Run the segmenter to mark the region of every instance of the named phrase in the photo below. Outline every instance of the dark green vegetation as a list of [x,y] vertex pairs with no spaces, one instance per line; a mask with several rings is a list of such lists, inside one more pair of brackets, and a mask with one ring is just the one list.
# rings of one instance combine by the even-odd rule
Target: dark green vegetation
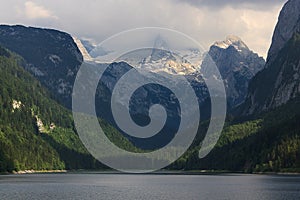
[[257,119],[238,123],[233,121],[226,126],[218,143],[211,153],[204,159],[199,160],[198,156],[199,144],[195,146],[184,156],[180,159],[171,167],[188,170],[220,170],[240,172],[300,172],[300,126],[299,122],[300,118],[300,99],[296,99],[277,109],[262,115]]
[[[0,48],[0,144],[0,171],[14,171],[29,169],[41,170],[60,169],[97,169],[105,167],[91,156],[82,144],[75,132],[71,112],[60,105],[55,101],[51,99],[49,92],[40,85],[42,84],[20,66],[27,64],[22,58],[1,47]],[[118,137],[119,133],[110,126],[100,120],[109,138],[112,138],[113,142],[128,149],[135,149],[126,139]]]
[[[30,169],[59,169],[81,167],[87,167],[86,164],[79,159],[81,157],[89,157],[82,145],[78,142],[78,138],[72,130],[72,123],[70,113],[51,99],[49,93],[28,73],[19,65],[24,64],[23,59],[1,48],[0,61],[0,110],[1,108],[0,117],[0,171],[6,171]],[[64,162],[63,153],[63,149],[70,150],[74,163]],[[57,127],[64,127],[66,135],[61,132],[56,131],[56,127],[52,132],[49,127],[52,122]],[[40,132],[37,123],[38,118],[42,121],[44,128],[41,125]],[[60,136],[65,137],[69,136],[68,140],[60,141]],[[94,162],[90,157],[90,163]],[[72,145],[72,149],[67,147]],[[57,150],[53,147],[58,146]]]

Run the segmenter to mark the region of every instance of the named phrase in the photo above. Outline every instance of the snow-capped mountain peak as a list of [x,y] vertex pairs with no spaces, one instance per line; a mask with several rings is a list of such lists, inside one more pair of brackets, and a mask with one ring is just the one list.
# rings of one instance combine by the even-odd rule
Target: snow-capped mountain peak
[[[200,68],[203,58],[203,52],[199,49],[193,46],[189,48],[188,47],[172,49],[169,47],[173,45],[168,43],[168,38],[165,38],[159,34],[150,41],[149,40],[150,45],[152,42],[152,47],[150,48],[141,49],[129,52],[115,59],[114,62],[119,62],[123,61],[136,68],[141,68],[156,73],[162,72],[174,75],[185,75],[197,72]],[[95,59],[104,57],[114,51],[112,50],[108,51],[104,49],[104,47],[100,45],[96,45],[89,51],[90,47],[91,46],[81,40],[74,38],[74,42],[75,41],[85,60]]]
[[159,35],[155,39],[152,51],[150,56],[146,59],[139,63],[138,67],[146,69],[156,73],[163,72],[170,74],[177,75],[185,75],[193,73],[199,71],[203,58],[202,52],[198,49],[194,48],[172,49],[170,49],[169,45],[166,39]]
[[247,49],[245,50],[249,50],[248,46],[237,36],[233,35],[229,35],[229,37],[228,35],[224,41],[221,41],[215,42],[213,46],[220,47],[218,48],[226,49],[230,47],[231,46],[235,48],[236,50],[241,51]]
[[[240,104],[245,100],[247,93],[248,85],[250,81],[259,71],[263,69],[265,63],[264,59],[257,54],[250,50],[247,46],[239,37],[235,36],[228,36],[224,41],[218,42],[211,46],[209,54],[217,66],[224,81],[226,90],[228,97],[228,101],[230,106],[234,106]],[[204,63],[201,67],[201,69],[206,72],[210,70],[210,66]]]

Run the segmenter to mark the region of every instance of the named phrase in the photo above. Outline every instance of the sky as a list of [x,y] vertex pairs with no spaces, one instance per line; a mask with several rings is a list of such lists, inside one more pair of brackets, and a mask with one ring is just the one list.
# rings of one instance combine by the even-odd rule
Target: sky
[[227,35],[237,35],[254,51],[260,55],[266,57],[271,41],[272,36],[281,8],[287,0],[84,0],[54,0],[50,1],[46,0],[14,0],[6,1],[2,0],[0,11],[0,24],[20,24],[28,26],[52,28],[65,31],[76,37],[91,39],[98,43],[115,34],[129,29],[145,27],[160,27],[172,29],[185,33],[199,42],[206,49],[216,41],[220,41],[225,39]]

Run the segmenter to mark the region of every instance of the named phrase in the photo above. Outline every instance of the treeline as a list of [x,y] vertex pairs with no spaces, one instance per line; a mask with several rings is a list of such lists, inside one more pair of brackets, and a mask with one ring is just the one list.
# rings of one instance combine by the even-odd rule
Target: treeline
[[[176,162],[170,166],[170,169],[192,170],[225,171],[246,172],[250,173],[255,172],[300,172],[300,97],[291,101],[287,104],[267,113],[261,115],[253,120],[248,120],[245,122],[232,121],[227,123],[216,146],[208,156],[200,160],[198,156],[201,145],[198,140],[190,150]],[[201,130],[206,130],[204,125]]]

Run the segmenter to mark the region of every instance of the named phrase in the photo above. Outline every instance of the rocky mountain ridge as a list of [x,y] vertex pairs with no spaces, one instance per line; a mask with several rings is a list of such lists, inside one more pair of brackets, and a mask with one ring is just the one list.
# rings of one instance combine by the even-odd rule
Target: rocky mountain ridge
[[[250,81],[259,71],[263,69],[265,62],[263,58],[259,56],[248,48],[247,46],[239,37],[230,35],[223,41],[217,42],[211,46],[208,53],[213,61],[214,61],[219,70],[225,85],[227,95],[228,99],[228,104],[230,107],[234,107],[244,102],[248,89],[248,85]],[[202,70],[208,70],[209,66],[205,66],[205,61],[202,65]]]

